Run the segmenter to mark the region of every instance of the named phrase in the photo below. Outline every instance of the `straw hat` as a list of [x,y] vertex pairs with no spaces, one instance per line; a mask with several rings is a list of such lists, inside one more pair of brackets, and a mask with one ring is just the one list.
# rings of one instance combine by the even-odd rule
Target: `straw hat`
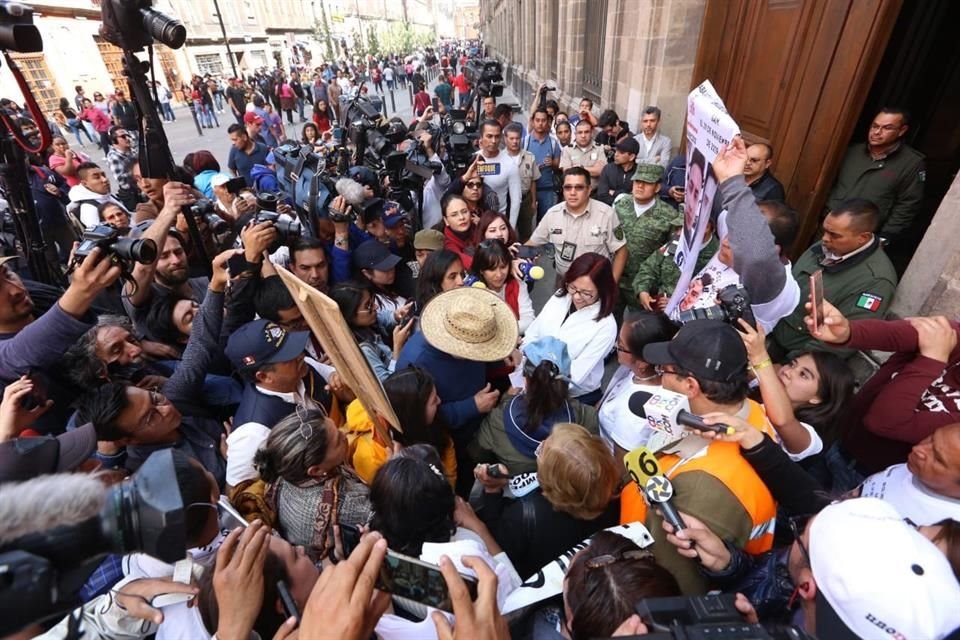
[[494,362],[508,357],[517,346],[519,332],[516,317],[506,303],[493,293],[484,289],[469,287],[462,287],[439,294],[429,302],[421,314],[420,327],[428,343],[440,351],[459,358],[482,362]]

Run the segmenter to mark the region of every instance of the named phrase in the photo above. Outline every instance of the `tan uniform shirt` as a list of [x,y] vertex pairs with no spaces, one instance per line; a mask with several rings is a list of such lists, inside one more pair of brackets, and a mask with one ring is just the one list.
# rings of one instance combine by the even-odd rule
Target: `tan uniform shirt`
[[[599,162],[605,165],[607,160],[603,147],[592,142],[590,147],[582,149],[575,145],[563,148],[560,163],[560,168],[565,169],[576,166],[587,168],[593,167]],[[595,177],[591,175],[591,189],[596,190],[599,178],[599,174]]]
[[615,253],[626,244],[622,227],[616,214],[610,206],[590,198],[586,211],[579,215],[574,215],[566,211],[566,202],[561,202],[547,210],[542,220],[532,234],[529,243],[535,245],[552,244],[555,249],[556,270],[559,275],[565,274],[570,265],[577,257],[590,252],[597,253],[612,260]]
[[530,192],[532,183],[539,179],[541,174],[537,162],[536,157],[530,152],[522,149],[519,154],[515,156],[510,156],[517,164],[521,180],[521,192],[525,195]]

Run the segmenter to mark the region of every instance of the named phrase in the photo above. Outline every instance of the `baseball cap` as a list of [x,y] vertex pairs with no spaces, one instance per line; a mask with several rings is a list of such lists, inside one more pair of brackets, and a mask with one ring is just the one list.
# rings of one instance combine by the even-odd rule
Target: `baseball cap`
[[376,176],[371,169],[361,166],[354,166],[348,170],[348,176],[360,184],[374,188],[379,184]]
[[557,368],[562,379],[569,380],[571,373],[572,362],[565,342],[551,336],[544,336],[533,341],[523,347],[523,353],[528,363],[534,367],[545,361],[552,362]]
[[211,178],[210,183],[212,187],[216,187],[221,186],[225,184],[233,178],[229,175],[224,173],[218,173]]
[[657,164],[651,164],[646,163],[642,164],[638,164],[632,179],[634,181],[640,181],[648,183],[655,183],[661,181],[664,173],[663,167]]
[[245,124],[263,124],[263,119],[253,111],[249,111],[244,114],[243,120]]
[[401,258],[391,253],[387,247],[378,240],[372,239],[364,242],[355,249],[352,255],[354,266],[359,269],[369,269],[381,271],[387,271],[395,267],[401,260]]
[[625,152],[627,153],[638,154],[640,149],[638,140],[630,136],[628,136],[615,145],[616,151]]
[[444,236],[442,232],[434,229],[424,229],[419,231],[415,234],[413,243],[416,250],[425,250],[436,251],[444,248]]
[[408,220],[406,213],[402,210],[397,202],[393,201],[384,201],[382,218],[385,225],[388,229],[393,229]]
[[714,381],[728,381],[737,374],[745,370],[748,362],[746,350],[737,330],[730,325],[718,320],[694,320],[682,326],[672,340],[665,342],[652,343],[645,346],[643,353],[643,359],[650,364],[657,365],[674,364],[694,374],[695,377]]
[[242,326],[231,335],[226,346],[225,353],[230,361],[237,370],[255,369],[265,364],[284,362],[292,360],[304,352],[309,336],[308,331],[288,332],[274,322],[259,318]]
[[945,555],[912,525],[905,522],[891,504],[876,498],[861,498],[847,500],[828,506],[817,515],[810,525],[809,557],[818,593],[816,637],[842,639],[943,638],[960,625],[960,586]]
[[20,481],[27,480],[40,475],[75,470],[96,451],[97,436],[92,423],[88,423],[57,436],[21,437],[0,443],[0,482]]

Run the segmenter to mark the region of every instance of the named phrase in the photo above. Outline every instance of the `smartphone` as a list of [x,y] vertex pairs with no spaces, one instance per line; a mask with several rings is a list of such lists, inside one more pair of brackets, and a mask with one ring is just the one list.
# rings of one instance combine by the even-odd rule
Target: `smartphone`
[[218,508],[220,525],[222,530],[231,531],[238,527],[246,528],[249,524],[237,510],[230,504],[229,500],[226,496],[221,495],[218,502]]
[[533,259],[538,257],[543,253],[543,246],[534,246],[520,245],[517,250],[517,257],[525,259]]
[[499,464],[487,464],[486,469],[487,475],[491,478],[501,479],[502,478],[509,478],[509,474],[505,474],[501,472]]
[[439,100],[437,97],[433,97],[432,100],[432,107],[435,114],[439,113]]
[[[405,598],[424,605],[452,613],[452,603],[446,583],[439,567],[409,556],[388,550],[380,571],[376,587],[399,597]],[[477,580],[471,576],[460,574],[470,594],[471,600],[477,600]]]
[[361,532],[358,526],[347,524],[338,524],[341,541],[343,548],[344,556],[348,557],[359,544],[361,536]]
[[278,594],[285,612],[286,618],[288,619],[292,617],[296,619],[299,624],[300,618],[300,613],[285,581],[280,579],[276,584]]
[[818,331],[823,321],[823,271],[819,270],[809,275],[810,296],[812,307],[811,311],[813,322],[814,332]]
[[243,189],[246,187],[246,180],[243,176],[240,176],[229,179],[224,185],[228,193],[236,195]]
[[31,369],[27,374],[27,378],[33,383],[33,387],[32,391],[21,399],[19,403],[22,408],[29,411],[44,405],[48,398],[48,392],[44,381],[44,377],[37,371]]

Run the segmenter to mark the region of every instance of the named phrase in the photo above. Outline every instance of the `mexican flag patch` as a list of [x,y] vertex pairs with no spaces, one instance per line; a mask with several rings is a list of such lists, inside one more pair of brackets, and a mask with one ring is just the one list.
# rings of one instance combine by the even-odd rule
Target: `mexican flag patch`
[[882,298],[873,294],[867,293],[861,293],[856,305],[856,307],[864,309],[873,312],[878,311],[882,302]]

